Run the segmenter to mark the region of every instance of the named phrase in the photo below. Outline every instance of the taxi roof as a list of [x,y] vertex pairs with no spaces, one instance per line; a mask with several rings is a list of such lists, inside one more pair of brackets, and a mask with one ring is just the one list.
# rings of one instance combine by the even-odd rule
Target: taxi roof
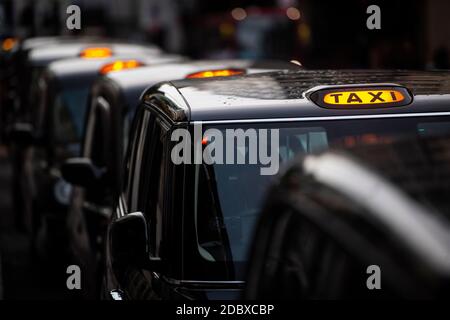
[[[99,73],[101,68],[107,64],[122,60],[122,61],[129,60],[137,60],[149,66],[139,68],[146,68],[152,65],[155,65],[163,63],[171,63],[184,60],[183,56],[173,55],[147,55],[140,53],[132,53],[128,54],[117,55],[102,59],[92,59],[72,58],[54,61],[55,62],[50,63],[47,69],[55,78],[73,77],[80,77],[87,74]],[[120,73],[125,71],[121,71]]]
[[280,61],[257,61],[251,60],[238,59],[234,60],[207,60],[185,61],[178,61],[173,63],[169,63],[127,70],[117,73],[111,73],[105,76],[117,83],[123,88],[145,85],[149,87],[159,82],[179,79],[183,79],[189,74],[206,70],[229,69],[246,69],[247,74],[266,72],[283,69],[298,69],[298,66],[288,62]]
[[246,72],[250,74],[282,69],[298,68],[298,66],[288,62],[272,60],[262,61],[236,59],[234,60],[210,60],[180,61],[148,66],[116,72],[109,73],[98,79],[97,83],[101,83],[105,81],[113,83],[118,88],[130,107],[134,107],[138,105],[141,93],[147,88],[151,87],[157,83],[174,79],[182,79],[192,73],[208,70],[227,69],[246,69]]
[[152,55],[160,55],[161,51],[155,46],[136,44],[129,44],[104,40],[103,42],[94,41],[90,39],[84,39],[80,41],[65,41],[50,43],[44,46],[38,46],[30,50],[28,57],[28,64],[32,66],[44,66],[56,60],[67,58],[78,57],[83,49],[91,47],[103,47],[110,48],[114,56],[119,56],[131,54]]
[[[375,115],[394,116],[402,116],[420,113],[450,113],[450,71],[412,71],[390,70],[308,70],[301,69],[294,71],[281,71],[225,78],[203,79],[190,79],[160,83],[147,91],[143,97],[146,102],[155,97],[171,101],[170,105],[175,110],[165,112],[175,122],[186,121],[235,122],[292,120],[322,118],[365,116],[371,117]],[[414,95],[411,105],[391,107],[366,109],[327,109],[318,106],[306,97],[305,93],[315,88],[333,86],[359,85],[364,84],[372,85],[384,83],[396,84],[405,87]]]
[[42,37],[38,37],[28,38],[24,39],[21,43],[21,50],[25,51],[40,47],[40,46],[49,45],[60,43],[91,42],[96,42],[105,41],[97,37],[87,36],[46,36]]
[[[175,55],[150,56],[146,56],[134,54],[134,55],[115,56],[103,59],[85,59],[77,58],[58,60],[50,64],[46,69],[44,73],[49,81],[56,82],[59,88],[82,86],[84,87],[89,86],[99,77],[101,76],[100,72],[101,68],[107,64],[120,60],[137,60],[145,64],[151,65],[151,64],[155,65],[173,62],[176,61],[180,61],[185,58]],[[145,87],[140,89],[142,91],[147,87]]]

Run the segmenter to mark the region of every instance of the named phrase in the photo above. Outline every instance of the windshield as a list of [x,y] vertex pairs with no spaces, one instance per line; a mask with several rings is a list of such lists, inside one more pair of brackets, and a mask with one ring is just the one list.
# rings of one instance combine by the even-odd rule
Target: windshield
[[87,106],[89,89],[87,88],[82,87],[78,88],[73,88],[64,90],[58,93],[55,101],[54,114],[54,127],[55,133],[54,135],[57,142],[65,144],[73,143],[77,144],[81,141],[81,136],[83,131],[85,114]]
[[[235,147],[235,153],[245,154],[246,164],[195,164],[195,201],[194,206],[196,235],[199,260],[213,267],[221,262],[221,271],[225,262],[228,275],[231,267],[235,278],[242,278],[249,248],[253,235],[253,230],[263,203],[268,187],[273,180],[275,175],[261,175],[261,168],[268,165],[249,164],[249,142],[243,147]],[[257,129],[256,134],[260,140],[258,146],[267,145],[269,150],[273,141],[261,135],[264,130],[278,129],[278,156],[280,167],[296,155],[314,153],[333,147],[348,147],[378,143],[389,143],[402,138],[450,135],[450,119],[425,117],[426,118],[402,118],[355,120],[333,120],[317,122],[296,122],[279,124],[243,125],[236,126],[218,125],[214,127],[224,134],[224,140],[228,139],[225,132],[230,129]],[[224,156],[229,150],[223,150]],[[208,128],[203,127],[203,132]]]

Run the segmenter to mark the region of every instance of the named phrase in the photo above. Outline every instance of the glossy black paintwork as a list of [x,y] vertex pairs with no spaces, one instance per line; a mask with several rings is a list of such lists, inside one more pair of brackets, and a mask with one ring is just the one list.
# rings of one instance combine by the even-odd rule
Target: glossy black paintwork
[[[186,108],[184,116],[173,120],[194,121],[206,121],[287,118],[316,117],[389,114],[440,112],[449,112],[450,100],[450,71],[369,71],[306,70],[300,69],[296,71],[282,71],[225,78],[205,79],[194,79],[175,81],[160,84],[147,91],[144,100],[149,100],[156,96],[164,96],[172,103]],[[320,108],[307,98],[308,90],[324,86],[333,86],[361,84],[397,84],[405,87],[413,93],[413,102],[408,106],[377,109],[356,109],[336,110]]]
[[[106,81],[109,81],[119,89],[125,97],[127,101],[134,101],[136,98],[136,92],[140,91],[138,96],[147,88],[151,87],[157,83],[177,79],[183,79],[190,74],[202,71],[230,68],[243,69],[246,74],[252,74],[268,72],[273,70],[290,69],[298,69],[299,67],[291,63],[280,61],[264,61],[240,60],[199,60],[197,61],[189,61],[159,64],[160,65],[150,65],[146,67],[114,73],[111,73],[104,77]],[[137,102],[133,107],[137,107]]]
[[[255,119],[268,120],[277,118],[337,116],[346,115],[375,115],[381,112],[390,113],[399,113],[447,111],[450,100],[450,96],[440,94],[450,92],[448,83],[449,73],[420,73],[372,71],[299,71],[270,72],[225,78],[180,80],[168,82],[162,82],[147,90],[142,99],[146,105],[139,109],[144,113],[144,109],[158,110],[166,120],[172,120],[172,125],[185,125],[187,121],[208,120],[240,120]],[[327,110],[316,105],[307,99],[307,91],[314,87],[329,85],[360,84],[367,82],[372,83],[396,83],[405,86],[415,94],[413,104],[407,107],[401,107],[378,110]],[[203,282],[198,279],[184,278],[182,274],[175,274],[176,279],[152,280],[163,290],[157,290],[159,297],[170,298],[206,299],[211,298],[227,298],[226,294],[232,288],[234,298],[239,296],[241,283],[223,281],[215,290],[216,295],[211,297],[208,293],[213,282],[209,281]],[[186,64],[160,66],[151,70],[142,70],[129,71],[129,77],[124,76],[127,72],[109,77],[123,83],[124,87],[129,86],[136,81],[148,78],[164,80],[162,74],[178,75],[194,70]],[[124,279],[116,280],[111,265],[107,263],[107,288],[111,290],[122,287],[134,293],[137,286]],[[125,204],[117,209],[118,217],[128,213]],[[149,281],[144,279],[139,285],[151,287]],[[171,220],[170,224],[179,229],[179,224]],[[175,245],[171,251],[182,252]],[[188,235],[189,231],[184,226],[183,232]],[[192,179],[185,174],[187,180]],[[132,293],[130,298],[136,298]],[[192,281],[182,281],[187,279]]]

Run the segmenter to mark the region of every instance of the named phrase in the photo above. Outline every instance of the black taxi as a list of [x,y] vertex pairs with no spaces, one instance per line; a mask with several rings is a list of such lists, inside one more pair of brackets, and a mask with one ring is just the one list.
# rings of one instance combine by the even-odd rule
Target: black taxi
[[26,39],[22,42],[14,55],[12,63],[14,74],[11,80],[13,83],[14,109],[17,117],[22,120],[27,120],[32,107],[33,101],[38,86],[37,81],[47,66],[51,63],[58,60],[78,57],[88,59],[102,59],[109,58],[113,56],[121,56],[133,54],[138,54],[152,56],[162,55],[162,53],[158,48],[150,45],[132,44],[114,40],[95,37],[78,37],[62,36],[60,37],[47,37]]
[[[100,39],[89,37],[75,37],[56,36],[52,37],[38,37],[21,40],[17,40],[16,48],[11,55],[9,67],[9,71],[10,75],[8,80],[10,92],[8,94],[11,100],[11,104],[9,107],[13,110],[15,118],[23,120],[27,118],[24,113],[24,109],[29,110],[28,105],[31,100],[30,94],[32,83],[46,67],[49,64],[53,61],[66,58],[75,57],[86,47],[91,46]],[[78,46],[78,52],[69,52],[63,48],[68,45],[74,47],[76,43]],[[60,45],[62,50],[57,50],[49,56],[48,52],[49,48],[59,47]],[[43,55],[36,53],[41,49],[45,50]]]
[[117,299],[231,299],[240,297],[245,279],[248,259],[255,226],[268,188],[282,165],[297,155],[323,151],[338,145],[350,146],[420,135],[429,132],[447,132],[450,127],[450,72],[298,70],[209,79],[191,79],[159,83],[144,93],[134,121],[124,167],[123,181],[108,233],[104,287],[105,296]]
[[102,265],[103,240],[113,209],[113,196],[119,192],[124,155],[128,142],[131,123],[136,111],[140,97],[144,90],[161,81],[174,79],[223,77],[241,74],[252,74],[278,70],[298,68],[298,66],[288,62],[276,61],[227,60],[203,60],[168,63],[124,70],[117,72],[120,68],[111,68],[94,82],[91,90],[83,134],[82,150],[79,157],[69,158],[63,165],[61,169],[62,176],[65,181],[74,185],[67,217],[67,226],[72,262],[80,266],[84,275],[83,293],[88,297],[98,296],[98,286],[93,286],[99,278],[97,268]]
[[73,58],[93,62],[97,61],[105,63],[113,57],[119,58],[125,56],[135,55],[153,57],[161,56],[161,51],[155,47],[135,44],[128,44],[116,41],[91,37],[44,37],[24,40],[15,53],[12,64],[13,72],[9,80],[10,84],[10,95],[14,105],[9,107],[11,115],[9,121],[7,136],[11,142],[14,174],[13,184],[14,196],[14,205],[16,213],[18,227],[29,231],[30,221],[24,221],[23,217],[31,217],[28,213],[31,209],[23,197],[30,185],[24,174],[24,166],[26,154],[30,150],[26,147],[30,134],[33,129],[32,123],[37,109],[36,103],[40,100],[40,95],[42,83],[41,79],[44,72],[50,64],[59,60]]
[[[67,158],[79,155],[86,109],[88,105],[91,86],[96,78],[108,69],[127,68],[177,61],[183,58],[176,56],[147,56],[137,53],[124,56],[119,55],[102,59],[85,59],[79,58],[59,60],[51,63],[42,73],[36,81],[38,85],[35,104],[30,113],[30,120],[28,129],[22,128],[20,132],[21,143],[26,145],[20,178],[24,181],[20,196],[21,201],[24,208],[24,221],[28,231],[36,232],[43,221],[45,235],[49,234],[48,230],[53,228],[61,234],[60,222],[64,220],[64,213],[69,200],[71,190],[70,185],[63,180],[60,173],[60,166]],[[46,213],[45,220],[41,221],[42,215],[37,213]],[[61,244],[61,242],[51,241],[47,244]]]

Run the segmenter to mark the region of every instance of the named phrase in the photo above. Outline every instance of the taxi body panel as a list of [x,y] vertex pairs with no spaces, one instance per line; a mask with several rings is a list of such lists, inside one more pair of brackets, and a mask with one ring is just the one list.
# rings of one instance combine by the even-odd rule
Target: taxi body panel
[[[182,127],[192,133],[194,125],[199,124],[215,128],[245,128],[273,126],[288,126],[313,123],[314,129],[327,123],[335,122],[334,126],[339,127],[339,120],[354,120],[359,130],[364,130],[365,121],[377,120],[378,124],[384,119],[406,119],[420,117],[427,119],[444,119],[449,116],[450,88],[450,72],[371,71],[298,70],[255,74],[225,78],[179,80],[161,83],[152,87],[144,93],[135,118],[126,159],[123,183],[108,234],[104,294],[120,290],[131,299],[174,297],[207,299],[213,297],[207,294],[213,287],[218,298],[225,298],[227,292],[233,291],[237,297],[244,286],[242,275],[247,266],[244,261],[215,260],[200,247],[197,230],[196,203],[199,193],[205,196],[203,201],[208,201],[207,190],[197,191],[193,181],[200,180],[197,165],[191,164],[174,165],[169,159],[170,151],[175,143],[170,140],[171,132]],[[387,83],[403,86],[412,93],[412,102],[406,106],[377,109],[327,109],[320,107],[308,98],[308,94],[318,87],[363,85],[372,86]],[[158,241],[154,250],[149,253],[149,260],[160,259],[165,262],[163,267],[136,269],[131,263],[127,272],[117,270],[111,243],[111,226],[134,212],[141,212],[151,224],[159,221],[148,234],[150,241]],[[246,201],[238,197],[247,193],[235,185],[232,190],[239,190],[234,200],[228,199],[227,205]],[[147,296],[135,295],[138,284],[146,287]],[[240,181],[240,176],[229,176],[229,182]],[[148,164],[161,163],[161,172]],[[154,185],[149,181],[159,181],[163,188]],[[157,210],[146,202],[156,201]],[[416,123],[411,123],[410,128],[416,129]],[[252,188],[256,190],[257,182],[253,182]],[[240,184],[251,183],[243,179]],[[159,200],[148,200],[157,196]],[[131,277],[138,282],[130,282]]]
[[[171,85],[178,90],[191,107],[187,121],[206,121],[266,119],[282,119],[312,117],[332,117],[336,116],[409,114],[413,113],[448,112],[448,98],[450,87],[448,72],[444,71],[372,71],[301,70],[294,72],[282,72],[252,75],[241,77],[217,79],[210,81],[206,79],[173,81]],[[307,97],[310,92],[325,87],[356,85],[361,88],[365,83],[368,87],[386,83],[393,83],[404,87],[411,91],[414,100],[412,104],[406,106],[378,109],[342,109],[338,110],[319,108]]]

